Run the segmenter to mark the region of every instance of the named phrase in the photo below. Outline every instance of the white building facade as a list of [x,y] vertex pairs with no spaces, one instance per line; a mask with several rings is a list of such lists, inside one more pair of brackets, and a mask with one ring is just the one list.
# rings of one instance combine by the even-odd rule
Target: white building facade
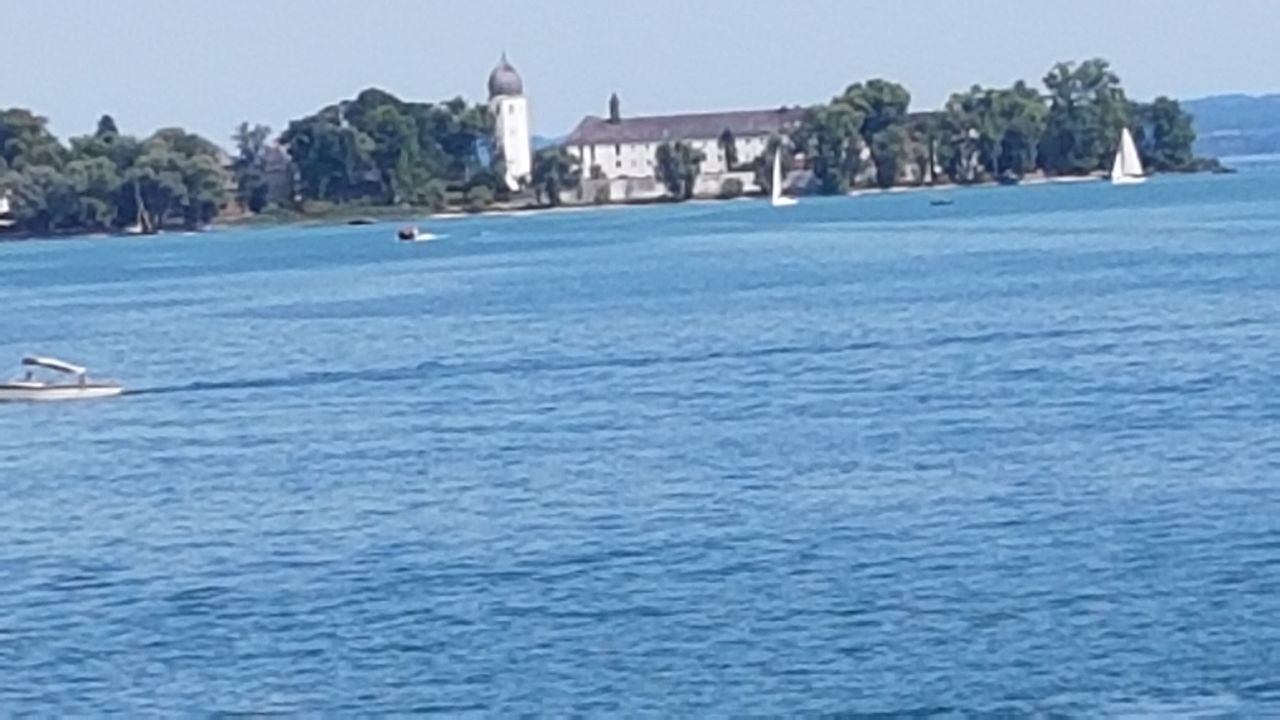
[[[745,171],[765,152],[771,138],[789,133],[801,121],[803,110],[795,108],[622,118],[616,95],[610,102],[609,118],[585,117],[564,142],[566,149],[580,161],[583,176],[610,180],[654,178],[657,148],[664,143],[685,142],[706,156],[699,169],[702,175],[716,175]],[[727,138],[731,138],[736,158],[726,157]],[[737,161],[731,168],[730,159]]]
[[531,137],[528,101],[524,94],[522,79],[504,53],[498,65],[491,73],[488,82],[490,105],[495,121],[495,145],[504,158],[506,170],[505,180],[510,190],[518,190],[529,178],[532,168]]

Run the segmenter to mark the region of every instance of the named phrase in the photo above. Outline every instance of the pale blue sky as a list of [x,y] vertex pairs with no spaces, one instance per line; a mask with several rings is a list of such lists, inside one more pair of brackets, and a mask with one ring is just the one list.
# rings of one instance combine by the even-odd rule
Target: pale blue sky
[[163,125],[184,125],[225,144],[232,127],[243,118],[276,127],[369,85],[380,86],[407,98],[433,100],[459,95],[482,101],[487,74],[504,48],[524,77],[537,134],[561,135],[587,113],[603,114],[610,91],[620,92],[624,114],[779,106],[823,101],[852,81],[880,75],[908,85],[916,108],[937,107],[952,92],[973,83],[1004,84],[1020,77],[1037,81],[1054,61],[1099,55],[1110,58],[1133,96],[1175,95],[1186,98],[1225,91],[1280,91],[1280,3],[1273,0],[877,0],[453,0],[0,0],[0,106],[29,106],[50,117],[60,135],[89,131],[100,112],[112,112],[124,130],[143,134]]

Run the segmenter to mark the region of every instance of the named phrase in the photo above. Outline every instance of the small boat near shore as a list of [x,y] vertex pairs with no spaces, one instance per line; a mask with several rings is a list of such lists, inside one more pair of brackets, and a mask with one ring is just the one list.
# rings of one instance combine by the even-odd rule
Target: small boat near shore
[[424,232],[415,226],[407,226],[400,228],[397,232],[397,239],[401,242],[423,242],[436,239],[438,236],[428,232]]
[[[90,381],[87,369],[55,358],[29,356],[23,358],[21,364],[28,369],[24,377],[0,384],[0,402],[31,402],[105,398],[123,394],[123,387],[115,383],[104,381]],[[36,375],[36,370],[45,370],[75,378],[70,382],[40,379]]]

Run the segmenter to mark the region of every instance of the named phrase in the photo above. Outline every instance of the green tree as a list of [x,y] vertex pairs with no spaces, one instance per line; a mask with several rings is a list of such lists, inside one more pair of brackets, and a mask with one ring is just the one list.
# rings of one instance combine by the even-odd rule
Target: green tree
[[873,135],[872,155],[876,170],[876,182],[882,188],[888,188],[895,184],[910,161],[909,148],[909,136],[906,129],[900,125],[892,125]]
[[1089,173],[1106,167],[1112,158],[1115,144],[1121,129],[1127,122],[1128,106],[1119,79],[1104,59],[1091,59],[1077,65],[1073,63],[1058,63],[1043,79],[1049,94],[1050,105],[1044,134],[1039,147],[1039,165],[1049,174],[1064,175]]
[[555,207],[560,205],[562,192],[578,187],[581,180],[580,161],[563,147],[549,147],[538,151],[533,158],[531,174],[531,184],[537,202]]
[[56,169],[45,165],[28,166],[19,172],[11,172],[3,182],[10,188],[14,207],[14,218],[21,229],[31,232],[46,233],[75,229],[78,225],[80,208],[79,200],[73,181]]
[[437,192],[434,181],[448,183],[463,193],[480,177],[497,195],[507,190],[491,178],[502,176],[500,155],[489,147],[495,124],[490,110],[484,105],[471,105],[459,97],[440,104],[406,102],[385,91],[371,87],[350,100],[327,107],[310,116],[292,121],[280,138],[297,170],[299,195],[307,200],[427,205],[434,205]]
[[79,224],[89,230],[106,231],[117,223],[118,207],[123,181],[115,164],[107,157],[75,159],[68,163],[65,174],[71,181],[79,200],[78,214]]
[[957,180],[964,182],[975,180],[984,175],[991,178],[1019,178],[1035,169],[1037,148],[1044,132],[1047,109],[1038,92],[1020,81],[1008,89],[986,89],[975,85],[966,92],[953,94],[946,105],[943,126],[951,154],[950,158]]
[[863,83],[853,83],[833,103],[847,105],[863,118],[858,131],[864,146],[870,149],[872,160],[877,170],[877,183],[886,188],[895,182],[895,177],[880,179],[882,163],[876,154],[879,147],[894,153],[895,157],[886,159],[883,164],[884,170],[891,173],[900,164],[901,136],[896,132],[892,138],[877,143],[877,136],[893,127],[900,127],[906,119],[911,97],[905,87],[898,83],[876,78]]
[[873,79],[865,83],[853,83],[834,101],[846,104],[859,113],[863,119],[859,131],[865,143],[871,145],[876,134],[905,120],[911,97],[909,92],[901,84],[881,79]]
[[738,156],[735,136],[728,127],[721,134],[718,139],[718,144],[724,156],[726,170],[733,170],[738,164],[739,159]]
[[47,119],[25,109],[14,108],[0,111],[0,156],[8,168],[19,169],[25,166],[45,166],[57,169],[62,167],[66,159],[67,152],[47,128]]
[[268,203],[270,187],[266,167],[271,129],[263,125],[251,125],[247,122],[241,122],[232,136],[237,152],[233,165],[236,191],[236,200],[241,209],[260,214]]
[[196,228],[213,221],[225,203],[229,177],[222,164],[218,147],[200,136],[175,128],[167,128],[156,132],[143,143],[143,152],[123,177],[123,184],[132,187],[134,196],[142,203],[140,208],[135,207],[146,228],[160,228],[171,222],[178,222],[189,228]]
[[1134,133],[1144,165],[1150,171],[1163,172],[1180,171],[1192,167],[1194,163],[1193,147],[1196,137],[1193,119],[1176,100],[1165,97],[1159,97],[1150,103],[1133,103],[1130,114],[1134,123]]
[[915,113],[907,119],[906,125],[909,141],[909,161],[916,167],[916,175],[920,184],[933,185],[937,180],[937,169],[939,161],[938,147],[943,138],[942,127],[942,113],[937,112]]
[[108,114],[104,114],[99,119],[95,133],[95,137],[102,139],[109,139],[120,135],[116,122],[112,116]]
[[381,177],[387,204],[411,203],[416,200],[420,189],[431,179],[423,167],[416,124],[411,116],[390,105],[384,105],[372,111],[362,124],[372,143],[371,155],[374,165]]
[[372,156],[374,142],[362,132],[345,124],[337,107],[330,107],[312,116],[291,122],[280,138],[296,166],[300,193],[304,199],[337,202],[347,202],[369,196],[371,175],[375,179],[372,183],[376,192],[381,192],[382,188]]
[[700,172],[700,165],[705,159],[704,153],[685,142],[662,143],[657,149],[655,155],[655,175],[663,183],[672,199],[685,200],[692,198],[697,177]]
[[489,108],[483,105],[469,105],[461,98],[455,98],[444,103],[418,106],[414,110],[420,126],[420,144],[428,153],[428,159],[438,158],[443,166],[442,173],[451,181],[467,183],[476,172],[486,169],[481,162],[481,150],[492,138],[495,127],[495,121]]
[[1000,91],[997,100],[998,117],[1001,124],[1002,135],[999,145],[998,164],[1004,172],[1020,178],[1036,170],[1038,146],[1045,131],[1048,111],[1043,98],[1038,91],[1028,86],[1022,81],[1018,81],[1012,88]]
[[848,192],[861,167],[862,142],[860,131],[864,123],[864,116],[847,103],[837,101],[829,105],[809,109],[791,136],[793,146],[808,157],[821,194],[843,194]]

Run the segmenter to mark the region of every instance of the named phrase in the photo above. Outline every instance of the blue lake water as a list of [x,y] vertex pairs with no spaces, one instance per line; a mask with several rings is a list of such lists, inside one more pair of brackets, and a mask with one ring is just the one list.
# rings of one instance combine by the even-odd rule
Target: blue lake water
[[1248,717],[1280,715],[1280,168],[1257,163],[1230,177],[1165,178],[1119,190],[1100,183],[813,200],[781,213],[753,201],[428,222],[445,239],[415,246],[395,243],[393,226],[226,231],[203,236],[0,245],[0,362],[38,351],[85,363],[137,391],[112,401],[0,408],[0,712],[57,715],[224,713],[668,716],[880,714]]

